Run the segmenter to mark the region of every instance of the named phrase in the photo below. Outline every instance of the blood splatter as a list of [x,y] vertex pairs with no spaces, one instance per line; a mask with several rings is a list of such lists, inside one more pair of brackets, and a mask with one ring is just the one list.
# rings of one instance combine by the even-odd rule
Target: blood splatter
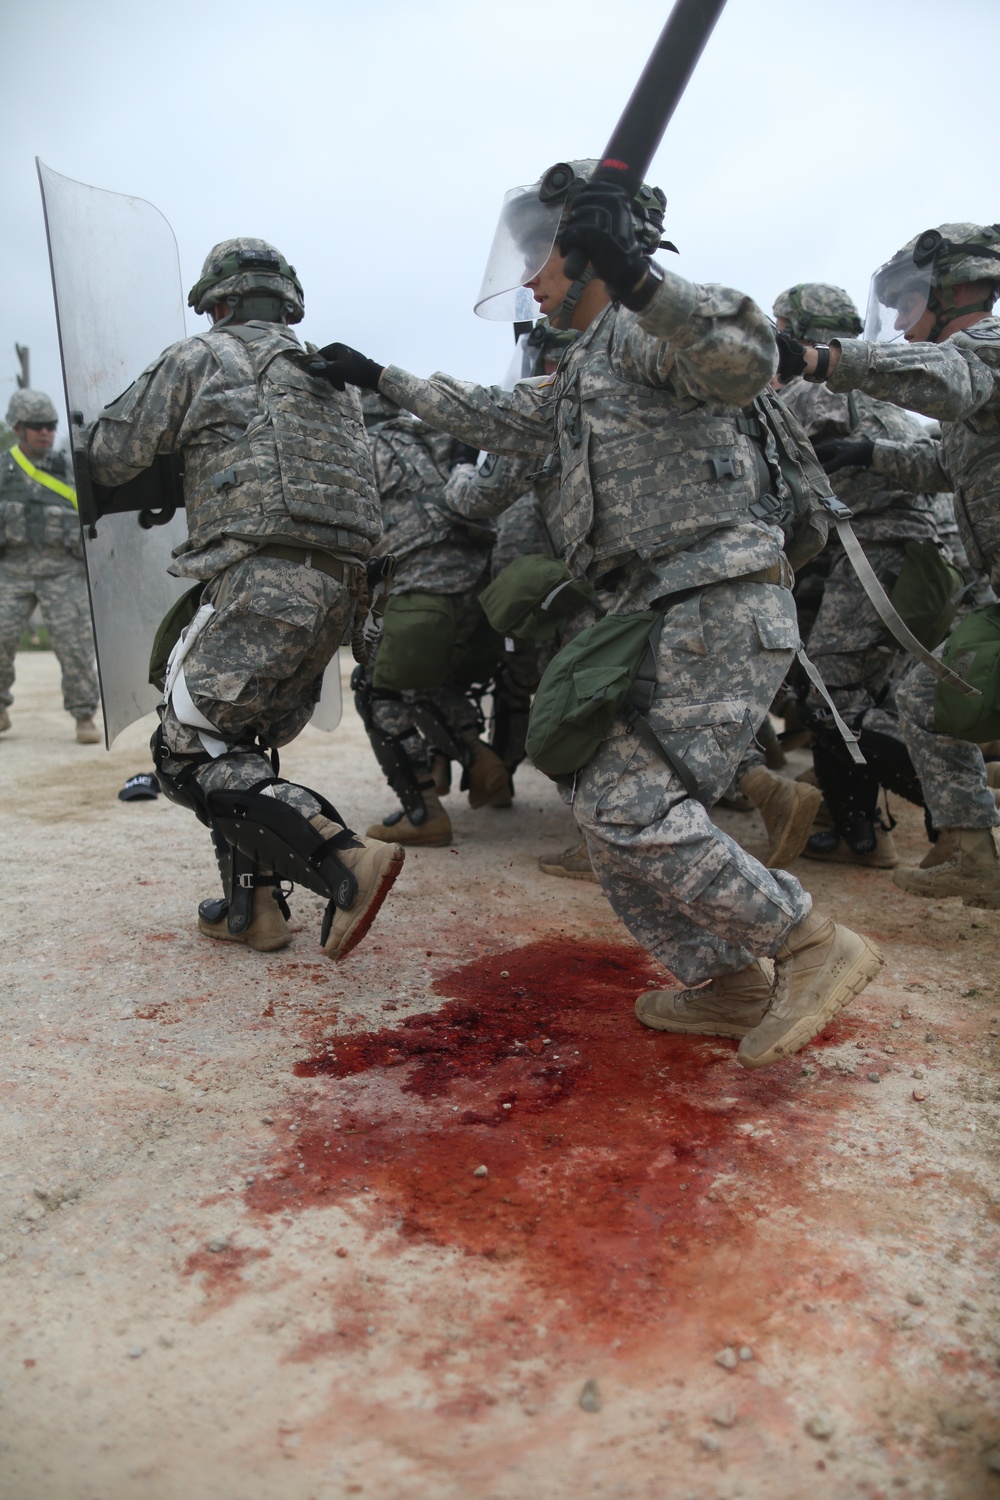
[[[751,1074],[737,1067],[732,1042],[652,1033],[637,1022],[631,1010],[637,990],[670,983],[639,948],[551,938],[474,961],[439,978],[434,989],[448,1000],[439,1009],[379,1030],[340,1035],[294,1071],[322,1085],[278,1160],[246,1190],[247,1207],[267,1215],[335,1204],[359,1206],[367,1231],[394,1229],[403,1241],[453,1248],[489,1263],[515,1265],[523,1286],[546,1297],[549,1325],[586,1326],[590,1336],[610,1337],[668,1321],[703,1286],[709,1259],[720,1279],[713,1296],[720,1318],[738,1316],[730,1291],[763,1217],[801,1210],[807,1190],[795,1170],[812,1161],[848,1097],[840,1079],[812,1080],[808,1098],[801,1095],[801,1060]],[[792,1275],[823,1272],[829,1298],[853,1295],[852,1277],[812,1252],[807,1265],[785,1264],[758,1289],[761,1308]]]

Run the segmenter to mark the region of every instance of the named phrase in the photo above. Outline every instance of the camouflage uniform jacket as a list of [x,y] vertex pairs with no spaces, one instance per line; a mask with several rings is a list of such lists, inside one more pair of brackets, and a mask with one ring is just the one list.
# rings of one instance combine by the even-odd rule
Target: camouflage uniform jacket
[[318,547],[347,557],[366,558],[382,529],[373,471],[357,392],[337,393],[328,382],[308,374],[306,353],[292,331],[280,324],[253,322],[243,326],[219,327],[171,345],[101,416],[88,436],[92,477],[102,484],[117,485],[149,468],[157,454],[182,454],[189,539],[176,550],[172,573],[205,579],[271,540]]
[[483,576],[487,566],[494,535],[492,526],[456,520],[443,503],[449,476],[448,460],[451,441],[443,448],[436,433],[405,411],[372,427],[368,432],[385,531],[375,550],[378,555],[391,554],[395,560],[392,586],[394,592],[411,591],[454,595],[472,589]]
[[[59,495],[26,474],[9,451],[0,458],[0,550],[31,547],[62,553],[68,551],[78,558],[82,557],[82,542],[77,512],[71,501]],[[73,483],[64,453],[51,451],[39,459],[32,461],[32,465],[64,483]]]
[[641,315],[609,305],[566,353],[554,376],[518,383],[511,392],[467,384],[439,374],[424,381],[390,365],[381,376],[380,393],[432,423],[481,448],[545,458],[555,445],[559,455],[559,497],[555,515],[546,516],[559,551],[573,571],[615,584],[615,612],[630,613],[675,592],[753,573],[779,563],[782,532],[749,514],[760,487],[753,447],[736,423],[741,410],[769,383],[776,361],[773,333],[768,320],[747,296],[720,286],[696,286],[666,271],[663,284]]
[[878,442],[875,451],[876,471],[912,489],[917,486],[928,492],[953,489],[960,535],[972,565],[989,576],[994,588],[1000,586],[1000,319],[990,316],[938,344],[882,345],[850,340],[840,345],[840,363],[827,382],[834,391],[859,390],[940,420],[942,433],[940,444],[930,439],[910,447]]
[[[824,386],[797,378],[781,388],[777,396],[798,418],[813,444],[850,436],[906,444],[921,440],[925,430],[915,418],[889,403],[875,400],[861,392],[848,395],[836,393]],[[872,469],[848,468],[831,475],[831,484],[837,497],[853,511],[853,528],[861,541],[873,542],[933,539],[936,531],[930,495],[910,492],[907,486],[893,484]]]

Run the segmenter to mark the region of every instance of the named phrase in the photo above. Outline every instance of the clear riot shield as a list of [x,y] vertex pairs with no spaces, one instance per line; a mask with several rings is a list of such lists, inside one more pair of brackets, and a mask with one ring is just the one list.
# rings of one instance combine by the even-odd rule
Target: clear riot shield
[[81,517],[108,747],[128,725],[153,710],[160,696],[148,681],[148,662],[155,631],[164,614],[191,582],[167,574],[171,551],[187,535],[183,513],[173,513],[182,496],[174,469],[166,467],[158,502],[102,511],[102,503],[116,503],[106,494],[96,502],[77,440],[85,427],[167,346],[185,336],[184,299],[176,241],[169,225],[157,209],[144,200],[104,190],[61,176],[36,159],[43,201]]

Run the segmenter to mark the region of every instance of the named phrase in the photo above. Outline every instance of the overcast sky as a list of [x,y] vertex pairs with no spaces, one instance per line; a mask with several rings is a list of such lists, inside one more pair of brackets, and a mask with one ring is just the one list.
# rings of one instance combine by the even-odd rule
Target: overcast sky
[[[119,0],[35,0],[5,7],[0,29],[5,79],[0,111],[4,229],[0,245],[0,414],[16,382],[15,342],[31,347],[32,384],[63,400],[45,237],[34,157],[70,178],[152,201],[175,230],[185,294],[213,242],[239,233],[267,237],[296,265],[307,295],[303,336],[321,345],[337,338],[424,375],[436,369],[490,383],[502,377],[512,344],[509,326],[486,323],[471,312],[504,191],[563,159],[600,154],[670,10],[670,0],[506,0],[502,6],[466,0],[254,0],[225,9],[184,0],[161,4]],[[682,251],[670,266],[695,281],[721,281],[746,291],[769,310],[778,291],[799,280],[828,280],[846,288],[864,312],[870,273],[908,238],[943,221],[1000,221],[997,152],[981,135],[994,98],[1000,0],[729,0],[648,175],[669,197],[667,232]],[[205,322],[188,313],[188,333]]]

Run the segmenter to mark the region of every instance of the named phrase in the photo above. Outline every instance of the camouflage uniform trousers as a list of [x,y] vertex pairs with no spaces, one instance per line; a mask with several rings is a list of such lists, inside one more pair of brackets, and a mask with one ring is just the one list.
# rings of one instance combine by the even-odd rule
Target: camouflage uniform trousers
[[[845,552],[837,547],[809,639],[808,655],[821,673],[836,707],[853,729],[875,728],[901,741],[903,736],[893,713],[880,712],[876,706],[884,700],[901,652],[888,640],[886,630]],[[904,543],[868,542],[864,550],[883,588],[890,594],[906,558]],[[807,701],[809,708],[824,718],[830,713],[822,697],[810,686]]]
[[781,587],[733,581],[710,586],[668,608],[657,654],[658,688],[648,718],[657,736],[694,774],[704,803],[689,796],[675,771],[619,717],[595,757],[579,776],[572,805],[600,883],[614,910],[635,938],[682,983],[690,985],[747,967],[755,956],[773,956],[789,930],[811,911],[811,898],[790,873],[767,869],[712,823],[706,808],[726,791],[788,668],[797,634],[792,593]]
[[[985,765],[978,745],[942,733],[936,729],[934,719],[935,676],[926,666],[917,662],[896,691],[896,705],[907,748],[921,782],[928,811],[936,828],[986,828],[1000,825],[1000,818],[992,792],[986,781]],[[946,647],[943,643],[933,654],[939,658]]]
[[[483,725],[479,710],[460,674],[451,676],[437,688],[396,689],[397,696],[381,696],[387,689],[375,689],[372,701],[372,718],[377,729],[398,739],[404,753],[416,772],[424,773],[429,768],[428,744],[417,724],[414,707],[424,703],[436,710],[458,742],[471,748],[478,742]],[[483,620],[475,589],[452,597],[456,619],[456,654],[471,639]],[[365,672],[369,681],[373,680],[377,666],[378,650]],[[391,615],[386,617],[385,632],[392,629]]]
[[[346,582],[290,561],[253,555],[212,578],[202,597],[216,608],[184,659],[184,677],[193,702],[227,743],[228,751],[197,770],[194,779],[203,792],[247,789],[273,776],[270,760],[253,743],[258,737],[271,749],[287,744],[303,730],[318,700],[322,676],[338,647],[350,637],[356,605],[351,565],[346,565]],[[206,755],[198,730],[180,722],[170,704],[161,709],[164,742],[169,753],[163,769],[173,775],[184,769],[190,757]],[[308,791],[291,783],[275,787],[273,794],[308,818],[321,811],[319,804]]]
[[8,708],[14,699],[11,690],[15,677],[14,660],[18,645],[36,604],[42,610],[53,650],[61,666],[64,707],[78,720],[87,719],[97,712],[100,700],[84,563],[64,550],[29,546],[9,548],[0,559],[0,708]]

